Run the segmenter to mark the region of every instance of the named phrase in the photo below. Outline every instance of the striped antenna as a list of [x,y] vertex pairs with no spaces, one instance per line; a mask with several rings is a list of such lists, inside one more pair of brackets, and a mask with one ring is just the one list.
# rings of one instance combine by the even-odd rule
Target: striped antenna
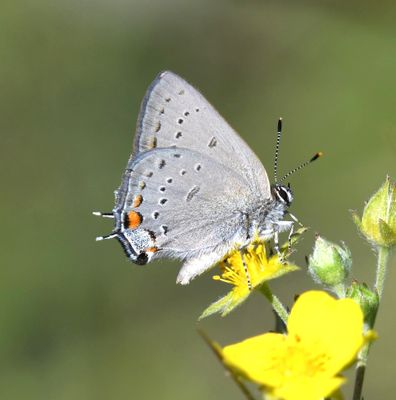
[[278,181],[277,177],[278,165],[279,152],[281,136],[282,134],[282,118],[279,118],[277,128],[277,137],[275,153],[274,166],[274,178],[276,184]]
[[324,154],[321,152],[317,152],[311,159],[303,163],[297,167],[288,172],[288,173],[281,178],[279,182],[281,182],[283,181],[291,175],[303,168],[311,163],[316,160]]

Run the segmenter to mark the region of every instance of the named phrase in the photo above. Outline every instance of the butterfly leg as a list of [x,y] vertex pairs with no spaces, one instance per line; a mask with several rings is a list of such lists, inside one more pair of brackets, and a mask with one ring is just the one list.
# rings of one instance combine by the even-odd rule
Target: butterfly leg
[[[294,225],[292,222],[290,229],[288,239],[288,244],[289,242],[288,248],[289,252],[291,249],[291,244],[292,246],[291,239],[294,232]],[[304,227],[304,225],[298,220],[296,216],[287,211],[287,213],[291,218],[293,221],[297,223],[300,227]]]
[[280,250],[279,243],[279,232],[289,230],[289,242],[290,245],[291,241],[291,236],[293,233],[293,228],[294,222],[290,221],[279,221],[273,225],[274,246],[275,250],[279,257],[280,260],[284,265],[286,262]]
[[252,288],[252,287],[250,275],[245,259],[244,254],[242,250],[239,250],[241,257],[242,261],[246,276],[247,282],[248,287],[251,292]]
[[295,222],[299,224],[299,226],[304,227],[304,225],[298,220],[296,216],[295,216],[289,212],[287,212],[288,216],[289,214],[290,216],[293,220]]
[[291,224],[290,231],[289,229],[288,242],[288,252],[292,251],[291,250],[292,242],[292,236],[294,232],[294,224]]
[[283,260],[282,254],[281,254],[279,246],[279,226],[276,224],[273,225],[274,243],[274,248],[280,259]]

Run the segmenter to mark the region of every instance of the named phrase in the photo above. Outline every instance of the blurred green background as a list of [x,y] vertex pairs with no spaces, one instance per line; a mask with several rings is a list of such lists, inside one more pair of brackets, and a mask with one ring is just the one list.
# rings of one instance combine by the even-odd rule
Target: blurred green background
[[[371,193],[379,187],[388,172],[396,179],[396,115],[395,111],[396,67],[396,7],[394,1],[260,1],[94,0],[88,1],[62,0],[13,1],[3,0],[0,7],[1,135],[1,204],[2,238],[0,292],[0,398],[9,399],[99,400],[104,399],[239,399],[243,398],[196,333],[196,319],[203,309],[229,288],[213,281],[209,272],[186,287],[175,286],[179,262],[158,262],[141,268],[127,262],[117,241],[95,243],[94,237],[111,231],[111,221],[92,217],[92,210],[110,211],[113,205],[113,190],[117,188],[131,148],[138,109],[146,88],[159,71],[167,68],[185,77],[203,93],[255,150],[271,175],[277,117],[284,116],[284,133],[280,168],[284,172],[321,149],[326,157],[290,179],[296,195],[292,211],[310,230],[305,236],[294,259],[304,267],[304,256],[310,252],[315,231],[334,241],[345,240],[354,255],[353,277],[369,282],[373,281],[375,258],[371,248],[359,238],[348,211],[353,207],[360,211]],[[365,385],[365,398],[394,399],[396,347],[394,343],[396,273],[391,265],[377,327],[381,337],[373,347]],[[212,337],[224,345],[273,328],[270,306],[257,294],[227,318],[212,317],[200,324]],[[297,292],[316,287],[303,270],[274,281],[272,288],[289,305]]]

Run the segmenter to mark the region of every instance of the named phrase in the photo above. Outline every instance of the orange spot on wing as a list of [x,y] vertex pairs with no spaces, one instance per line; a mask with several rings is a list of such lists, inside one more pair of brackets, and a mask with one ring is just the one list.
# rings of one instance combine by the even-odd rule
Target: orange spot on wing
[[145,250],[146,253],[152,252],[150,253],[154,253],[158,251],[158,248],[156,247],[150,247],[146,249]]
[[132,207],[137,208],[135,207],[139,207],[143,200],[143,199],[142,195],[138,194],[140,195],[135,196],[133,202]]
[[141,224],[142,220],[143,219],[141,214],[137,212],[133,211],[130,211],[128,215],[128,219],[129,225],[128,223],[128,228],[133,229],[135,229]]

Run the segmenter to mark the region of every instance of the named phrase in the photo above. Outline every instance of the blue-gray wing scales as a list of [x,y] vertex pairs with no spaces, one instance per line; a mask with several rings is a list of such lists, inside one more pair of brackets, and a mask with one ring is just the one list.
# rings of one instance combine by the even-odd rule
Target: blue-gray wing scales
[[117,194],[116,207],[125,207],[124,212],[135,211],[132,206],[137,194],[143,196],[138,211],[143,217],[139,229],[145,232],[152,232],[158,250],[152,257],[176,257],[185,261],[178,277],[178,282],[187,283],[195,276],[201,273],[220,260],[237,244],[247,242],[249,213],[271,197],[270,186],[265,169],[255,154],[200,93],[180,77],[170,72],[164,72],[157,77],[148,90],[143,101],[138,121],[133,154],[129,160],[122,184]]
[[216,159],[219,164],[231,168],[245,178],[250,185],[265,198],[270,198],[270,184],[265,170],[259,159],[244,141],[229,125],[207,100],[203,97],[201,93],[180,77],[172,72],[167,71],[158,75],[148,90],[142,103],[137,125],[134,150],[131,160],[139,153],[156,148],[169,147],[174,146],[194,150]]
[[132,166],[128,181],[128,195],[126,204],[133,203],[133,199],[140,194],[143,198],[138,210],[144,217],[140,227],[154,231],[157,238],[156,243],[163,253],[172,253],[181,258],[188,258],[191,254],[201,252],[215,247],[221,243],[228,240],[238,232],[238,228],[247,231],[238,225],[243,218],[243,213],[252,201],[257,198],[255,194],[242,178],[230,169],[222,167],[214,160],[198,152],[187,149],[163,148],[147,152],[138,157]]
[[[186,261],[184,270],[185,276],[179,278],[180,283],[186,283],[194,276],[202,272],[221,259],[235,244],[245,242],[248,234],[248,221],[245,213],[257,200],[257,195],[241,176],[232,170],[221,165],[213,159],[193,150],[173,148],[162,148],[145,152],[137,157],[126,177],[128,192],[125,203],[125,212],[138,211],[143,217],[139,230],[152,232],[158,250],[153,257],[175,257]],[[137,208],[133,207],[133,201],[139,194],[142,198],[141,203]],[[191,264],[197,264],[194,268]]]

